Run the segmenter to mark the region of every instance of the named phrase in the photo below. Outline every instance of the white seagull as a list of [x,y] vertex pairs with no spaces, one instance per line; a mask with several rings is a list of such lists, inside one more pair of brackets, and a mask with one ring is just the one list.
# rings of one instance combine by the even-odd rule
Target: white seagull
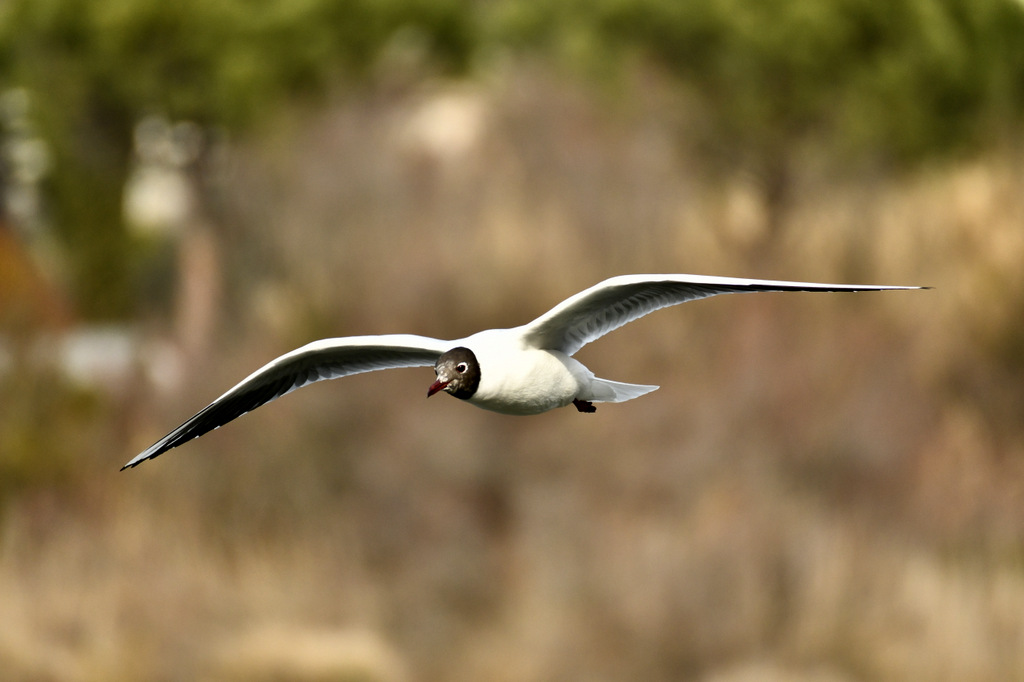
[[597,378],[587,367],[571,357],[586,344],[655,310],[689,301],[726,293],[798,291],[839,292],[921,289],[929,287],[828,284],[677,274],[615,276],[572,296],[533,321],[515,328],[485,330],[454,342],[410,334],[341,337],[315,341],[279,357],[260,368],[126,464],[122,469],[133,467],[223,425],[256,408],[310,383],[376,370],[405,367],[433,366],[437,378],[427,390],[427,397],[441,391],[482,408],[510,415],[532,415],[572,404],[581,412],[595,412],[594,402],[624,402],[656,390],[658,386],[629,384]]

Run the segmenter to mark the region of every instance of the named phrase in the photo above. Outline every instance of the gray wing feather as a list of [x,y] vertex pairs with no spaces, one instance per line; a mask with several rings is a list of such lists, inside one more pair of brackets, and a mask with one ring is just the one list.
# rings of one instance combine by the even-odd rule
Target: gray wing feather
[[297,389],[315,382],[377,370],[403,367],[432,366],[449,345],[446,341],[414,335],[384,335],[376,336],[349,337],[316,341],[277,358],[255,372],[126,464],[122,469],[130,468],[221,426],[242,415]]
[[922,287],[828,284],[674,274],[659,275],[627,275],[608,279],[567,299],[534,321],[520,328],[525,343],[534,347],[560,351],[572,355],[585,345],[626,324],[661,308],[720,294],[754,292],[804,291],[817,292],[845,292],[900,289],[918,289]]

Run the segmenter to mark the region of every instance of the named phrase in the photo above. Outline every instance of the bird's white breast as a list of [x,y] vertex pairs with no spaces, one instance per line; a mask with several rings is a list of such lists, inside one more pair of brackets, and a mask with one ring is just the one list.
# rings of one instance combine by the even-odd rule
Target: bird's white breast
[[464,343],[476,355],[481,375],[478,390],[468,401],[482,408],[506,414],[521,415],[536,414],[567,405],[577,396],[583,379],[592,375],[584,366],[560,352],[526,347],[511,330],[490,330],[468,337]]

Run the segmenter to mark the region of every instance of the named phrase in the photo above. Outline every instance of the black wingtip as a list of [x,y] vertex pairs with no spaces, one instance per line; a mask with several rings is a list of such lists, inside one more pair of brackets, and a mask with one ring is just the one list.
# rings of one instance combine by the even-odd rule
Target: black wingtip
[[124,471],[128,469],[133,468],[144,462],[154,458],[167,451],[168,447],[164,449],[161,449],[154,452],[144,451],[121,467],[119,471]]

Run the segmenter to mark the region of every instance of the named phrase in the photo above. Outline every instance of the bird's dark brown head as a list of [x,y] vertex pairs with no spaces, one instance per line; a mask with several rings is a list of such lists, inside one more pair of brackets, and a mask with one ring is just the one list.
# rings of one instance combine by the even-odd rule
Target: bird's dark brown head
[[472,351],[464,347],[456,347],[442,354],[435,363],[436,381],[429,387],[427,395],[429,397],[442,390],[457,398],[464,400],[470,398],[476,393],[480,380],[480,368],[475,355]]

